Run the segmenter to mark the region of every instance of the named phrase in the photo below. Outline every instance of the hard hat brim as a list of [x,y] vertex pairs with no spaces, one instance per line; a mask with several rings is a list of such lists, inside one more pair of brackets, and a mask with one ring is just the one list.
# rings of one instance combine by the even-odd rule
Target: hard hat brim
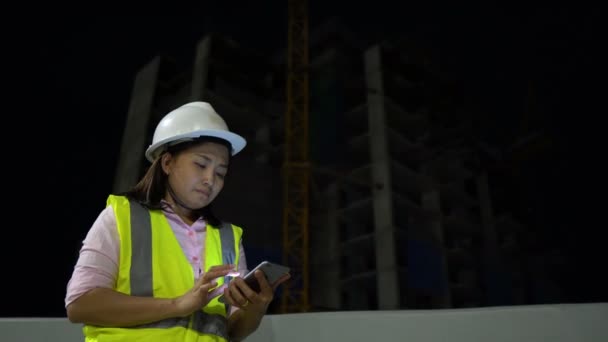
[[154,144],[150,145],[146,151],[145,155],[148,161],[153,162],[164,149],[164,147],[172,143],[183,142],[206,136],[219,138],[228,141],[232,147],[231,155],[233,156],[242,151],[246,144],[246,140],[239,135],[228,131],[216,130],[201,130],[174,136],[157,142]]

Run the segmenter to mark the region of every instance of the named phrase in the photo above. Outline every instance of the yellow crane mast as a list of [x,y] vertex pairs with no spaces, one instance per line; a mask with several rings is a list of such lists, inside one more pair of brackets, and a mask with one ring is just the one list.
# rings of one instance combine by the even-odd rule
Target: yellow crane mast
[[309,150],[309,90],[308,69],[309,65],[308,44],[308,0],[288,0],[288,39],[287,62],[287,91],[285,125],[285,142],[283,172],[284,181],[283,194],[283,253],[284,263],[291,268],[292,277],[283,288],[281,307],[281,312],[303,312],[309,310],[309,191],[310,173]]

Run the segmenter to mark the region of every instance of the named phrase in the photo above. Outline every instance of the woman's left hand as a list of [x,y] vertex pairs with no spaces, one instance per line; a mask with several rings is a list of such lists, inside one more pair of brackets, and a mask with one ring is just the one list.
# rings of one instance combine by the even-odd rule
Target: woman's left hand
[[290,278],[289,274],[282,277],[272,284],[269,284],[265,276],[262,271],[258,270],[254,274],[260,286],[260,291],[258,294],[250,288],[241,277],[234,278],[229,285],[224,291],[225,300],[229,305],[234,306],[246,311],[253,311],[263,315],[274,298],[274,290],[283,282]]

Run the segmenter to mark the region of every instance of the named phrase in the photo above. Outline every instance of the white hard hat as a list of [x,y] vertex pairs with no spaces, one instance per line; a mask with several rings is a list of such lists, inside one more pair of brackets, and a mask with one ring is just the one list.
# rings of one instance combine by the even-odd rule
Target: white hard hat
[[191,102],[175,109],[164,116],[156,127],[153,137],[152,143],[147,149],[145,154],[147,159],[152,162],[168,145],[176,143],[191,140],[203,136],[217,137],[226,140],[231,144],[232,148],[231,154],[234,155],[241,151],[246,145],[246,140],[242,137],[234,133],[230,132],[225,122],[215,111],[209,103],[203,102]]

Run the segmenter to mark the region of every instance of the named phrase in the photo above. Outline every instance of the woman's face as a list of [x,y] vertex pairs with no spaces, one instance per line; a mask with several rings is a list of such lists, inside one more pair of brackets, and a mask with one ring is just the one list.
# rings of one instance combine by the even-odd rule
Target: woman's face
[[162,159],[162,166],[163,170],[168,176],[168,181],[176,196],[188,207],[194,209],[199,209],[206,206],[212,202],[223,188],[224,184],[224,179],[227,173],[228,169],[229,152],[227,146],[212,142],[205,142],[193,146],[175,155],[165,154]]

